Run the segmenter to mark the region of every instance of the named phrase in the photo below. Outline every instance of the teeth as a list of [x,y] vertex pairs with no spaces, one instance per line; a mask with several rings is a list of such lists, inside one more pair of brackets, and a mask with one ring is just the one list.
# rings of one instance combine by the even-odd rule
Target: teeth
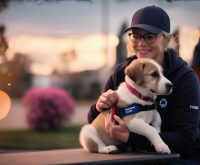
[[141,53],[148,53],[150,51],[140,50],[138,51]]

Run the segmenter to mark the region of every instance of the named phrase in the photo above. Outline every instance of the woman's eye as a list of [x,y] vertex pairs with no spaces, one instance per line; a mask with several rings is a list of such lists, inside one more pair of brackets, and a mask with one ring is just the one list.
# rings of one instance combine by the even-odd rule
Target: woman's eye
[[140,39],[140,36],[136,34],[133,34],[133,38],[138,39]]
[[155,38],[155,36],[153,35],[147,35],[146,38],[148,40],[154,40]]

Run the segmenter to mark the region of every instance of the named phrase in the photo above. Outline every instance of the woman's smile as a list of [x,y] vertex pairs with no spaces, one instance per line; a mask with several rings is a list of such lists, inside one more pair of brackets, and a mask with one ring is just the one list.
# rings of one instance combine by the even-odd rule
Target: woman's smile
[[151,50],[149,49],[136,49],[137,53],[138,55],[138,52],[141,56],[148,55],[146,54],[150,53]]

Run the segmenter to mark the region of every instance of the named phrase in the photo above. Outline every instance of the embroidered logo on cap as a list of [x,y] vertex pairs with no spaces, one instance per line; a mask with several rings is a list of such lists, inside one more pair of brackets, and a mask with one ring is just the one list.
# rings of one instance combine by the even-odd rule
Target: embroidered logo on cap
[[167,100],[164,98],[162,98],[159,102],[159,106],[162,108],[166,108],[168,104]]

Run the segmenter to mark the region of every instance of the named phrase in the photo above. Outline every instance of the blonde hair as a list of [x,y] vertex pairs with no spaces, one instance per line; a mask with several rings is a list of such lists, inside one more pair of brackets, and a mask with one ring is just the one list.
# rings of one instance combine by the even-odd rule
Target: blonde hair
[[178,36],[174,36],[171,34],[164,31],[162,31],[163,36],[169,40],[169,42],[167,48],[172,48],[176,50],[177,50],[178,53],[179,47],[179,43]]

